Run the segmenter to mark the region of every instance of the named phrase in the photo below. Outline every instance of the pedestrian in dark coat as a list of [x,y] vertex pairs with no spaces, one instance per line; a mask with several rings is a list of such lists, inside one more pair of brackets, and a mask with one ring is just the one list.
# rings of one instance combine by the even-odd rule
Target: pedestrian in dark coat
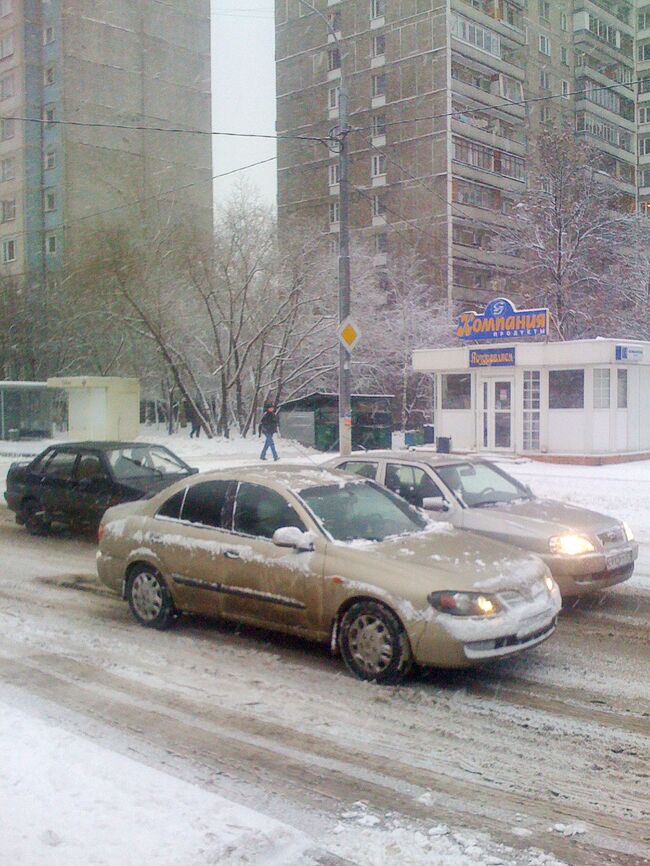
[[200,419],[198,413],[192,405],[188,403],[187,406],[187,413],[191,426],[190,438],[197,437],[195,438],[200,438],[201,426]]
[[267,451],[270,448],[274,461],[278,461],[279,457],[276,450],[273,437],[278,431],[278,420],[275,406],[273,404],[265,405],[265,410],[258,427],[258,433],[260,436],[264,433],[265,441],[260,457],[261,460],[265,460]]

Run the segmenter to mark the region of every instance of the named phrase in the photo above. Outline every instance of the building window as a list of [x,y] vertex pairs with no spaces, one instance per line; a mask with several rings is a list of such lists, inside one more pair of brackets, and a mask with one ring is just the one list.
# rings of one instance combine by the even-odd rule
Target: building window
[[13,262],[16,260],[16,243],[15,239],[4,239],[2,243],[2,259],[5,264]]
[[540,123],[544,123],[550,120],[551,115],[549,106],[545,105],[540,105]]
[[13,55],[14,51],[14,37],[11,33],[0,38],[0,60],[4,59]]
[[53,126],[55,121],[56,116],[56,112],[55,107],[50,105],[45,107],[43,113],[43,118],[47,127]]
[[387,252],[388,243],[386,233],[374,235],[375,254],[382,254]]
[[441,393],[441,408],[454,410],[458,409],[463,410],[471,408],[471,378],[470,374],[441,374],[441,381],[442,386]]
[[340,180],[340,166],[338,162],[337,163],[333,163],[328,166],[328,180],[329,186],[333,186],[339,184]]
[[55,41],[54,28],[53,26],[46,26],[43,31],[43,44],[47,45],[52,43]]
[[546,69],[542,69],[540,72],[540,85],[541,89],[546,89],[546,90],[550,89],[550,75]]
[[593,409],[610,409],[610,373],[609,369],[594,369],[593,374]]
[[55,70],[53,66],[48,66],[44,71],[44,85],[47,86],[54,84],[55,80]]
[[336,86],[328,90],[328,109],[338,109],[340,105],[340,86]]
[[560,50],[560,55],[561,63],[568,66],[569,65],[568,56],[568,50],[566,47],[562,46]]
[[7,181],[15,178],[15,157],[8,157],[0,160],[0,181]]
[[384,34],[379,34],[381,35],[374,36],[372,42],[372,53],[373,57],[380,57],[385,55],[385,46],[386,40]]
[[539,0],[539,18],[547,22],[550,20],[550,4],[549,0]]
[[46,253],[49,255],[55,255],[57,251],[57,240],[55,235],[46,235]]
[[11,139],[15,136],[15,120],[11,118],[4,118],[0,120],[0,140],[5,141]]
[[371,171],[372,177],[382,176],[386,174],[386,158],[384,154],[373,154],[372,159]]
[[645,61],[650,60],[650,42],[646,42],[638,46],[638,61]]
[[563,98],[568,99],[570,91],[569,90],[569,82],[565,80],[562,80],[561,85],[561,93]]
[[10,14],[11,14],[12,10],[13,0],[0,0],[0,17],[5,17]]
[[639,155],[650,155],[650,137],[644,137],[639,139]]
[[551,56],[551,44],[549,38],[543,34],[539,34],[539,51],[547,56]]
[[47,212],[51,212],[56,210],[56,195],[55,191],[51,190],[46,190],[44,193],[44,210]]
[[385,0],[371,0],[370,5],[370,18],[373,19],[384,17],[385,13]]
[[638,29],[641,30],[650,28],[650,11],[645,11],[638,14]]
[[14,75],[11,73],[0,78],[0,100],[5,100],[14,96],[15,95],[14,80]]
[[373,115],[372,122],[372,133],[373,137],[385,136],[386,132],[386,116],[383,114]]
[[384,216],[385,212],[385,205],[384,201],[383,196],[378,195],[374,195],[372,201],[372,217],[380,217]]
[[453,200],[460,204],[499,211],[502,209],[502,198],[500,190],[487,186],[481,185],[471,182],[458,179],[454,179],[453,184]]
[[0,205],[0,216],[2,223],[13,221],[16,217],[16,203],[15,199],[8,199],[2,201]]
[[329,219],[330,223],[335,224],[339,223],[340,219],[340,205],[338,201],[329,203]]
[[383,74],[372,76],[372,97],[385,96],[386,92],[386,75],[382,73]]
[[561,30],[566,31],[568,30],[568,21],[567,16],[565,12],[561,12],[560,15],[560,26]]
[[523,181],[525,177],[525,164],[524,159],[485,145],[455,136],[453,140],[453,159],[480,169]]
[[571,369],[569,370],[555,370],[549,371],[549,409],[565,409],[584,408],[584,369]]
[[331,28],[336,32],[340,32],[341,26],[341,14],[340,10],[329,11],[327,18]]
[[333,48],[328,51],[328,68],[330,72],[340,69],[341,65],[341,61],[340,52],[338,48]]
[[639,123],[641,124],[650,123],[650,107],[646,106],[640,106],[638,112],[639,110]]
[[52,150],[45,151],[44,160],[44,166],[45,170],[50,170],[56,168],[56,151]]

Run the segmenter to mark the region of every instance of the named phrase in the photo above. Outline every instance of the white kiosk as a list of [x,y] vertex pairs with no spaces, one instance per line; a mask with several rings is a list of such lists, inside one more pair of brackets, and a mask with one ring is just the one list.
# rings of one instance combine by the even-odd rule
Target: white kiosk
[[[515,338],[527,335],[510,328],[511,338],[488,346],[477,344],[452,348],[415,351],[413,358],[413,369],[434,375],[434,407],[436,436],[450,437],[453,451],[476,451],[505,452],[558,461],[598,463],[650,458],[650,342],[602,338],[561,342],[517,342]],[[461,317],[459,330],[473,326]]]
[[136,439],[139,433],[140,417],[140,388],[138,380],[133,378],[105,377],[57,377],[46,380],[48,387],[58,388],[66,391],[68,398],[68,439],[75,440],[125,441]]

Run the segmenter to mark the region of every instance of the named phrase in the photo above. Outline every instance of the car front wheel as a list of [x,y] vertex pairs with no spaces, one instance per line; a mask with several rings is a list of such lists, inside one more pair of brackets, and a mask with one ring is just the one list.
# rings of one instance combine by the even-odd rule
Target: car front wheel
[[164,630],[174,623],[178,617],[178,613],[175,608],[170,594],[160,574],[152,567],[144,565],[136,568],[130,573],[127,581],[126,594],[132,614],[139,623],[147,627]]
[[44,511],[35,499],[30,499],[23,504],[22,511],[23,522],[28,532],[33,535],[46,535],[49,529],[49,523]]
[[400,620],[391,610],[378,602],[370,601],[361,601],[352,605],[345,613],[342,619],[340,629],[340,646],[341,654],[347,667],[358,678],[383,684],[397,684],[407,676],[413,665],[412,655],[408,637]]

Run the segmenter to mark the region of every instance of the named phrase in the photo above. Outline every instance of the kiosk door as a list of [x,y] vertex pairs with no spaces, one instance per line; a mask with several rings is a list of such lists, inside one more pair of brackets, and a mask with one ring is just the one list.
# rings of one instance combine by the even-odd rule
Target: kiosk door
[[488,450],[513,450],[513,403],[514,379],[501,377],[497,379],[489,378],[483,379],[480,386],[480,392],[482,400],[479,434],[481,448]]

